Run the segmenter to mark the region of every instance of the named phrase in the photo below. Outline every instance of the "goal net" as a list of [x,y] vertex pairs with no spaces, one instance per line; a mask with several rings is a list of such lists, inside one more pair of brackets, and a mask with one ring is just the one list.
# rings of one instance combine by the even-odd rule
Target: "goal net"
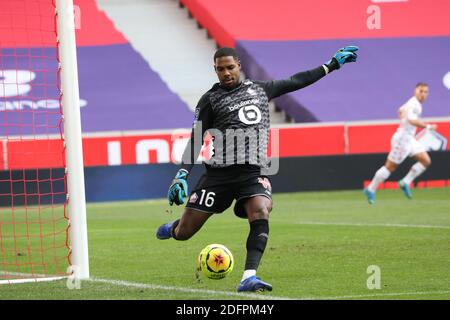
[[64,127],[69,119],[63,117],[63,98],[65,94],[60,81],[64,66],[61,62],[58,45],[61,40],[58,33],[57,0],[0,0],[0,204],[0,283],[9,283],[48,280],[66,276],[72,261],[71,224],[71,217],[69,213],[68,178],[71,174],[66,165],[66,142],[64,138]]

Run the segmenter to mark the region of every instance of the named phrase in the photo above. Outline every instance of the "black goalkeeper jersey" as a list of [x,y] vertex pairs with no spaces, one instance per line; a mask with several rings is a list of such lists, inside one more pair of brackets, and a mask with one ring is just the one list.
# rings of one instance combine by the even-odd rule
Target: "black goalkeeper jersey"
[[202,96],[195,110],[195,118],[192,130],[191,138],[183,155],[182,162],[182,168],[190,171],[198,156],[202,146],[204,134],[207,130],[213,138],[213,157],[205,163],[207,169],[218,169],[232,166],[238,164],[243,164],[261,168],[267,167],[268,163],[267,152],[269,140],[270,117],[269,112],[269,101],[279,96],[305,87],[317,81],[326,75],[324,65],[311,70],[298,73],[287,79],[264,82],[263,81],[245,80],[232,89],[224,89],[217,83],[207,92]]

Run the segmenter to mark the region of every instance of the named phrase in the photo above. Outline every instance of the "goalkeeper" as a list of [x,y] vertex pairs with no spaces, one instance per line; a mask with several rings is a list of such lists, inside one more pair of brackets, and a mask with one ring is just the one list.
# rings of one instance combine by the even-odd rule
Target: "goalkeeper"
[[229,208],[235,199],[234,214],[249,221],[250,229],[246,244],[247,253],[244,273],[237,292],[272,290],[272,286],[255,275],[265,249],[269,235],[269,214],[272,209],[272,190],[269,178],[261,173],[269,166],[267,153],[270,123],[268,102],[272,99],[287,93],[301,89],[312,84],[347,63],[356,61],[358,46],[349,46],[341,49],[326,63],[314,69],[296,74],[287,79],[266,82],[240,79],[241,64],[235,50],[231,48],[221,48],[214,54],[214,68],[219,81],[201,97],[195,111],[195,117],[191,138],[183,155],[181,168],[176,175],[168,191],[169,204],[184,205],[184,198],[188,196],[188,175],[199,154],[206,130],[213,138],[214,155],[205,163],[206,171],[190,194],[183,214],[180,219],[165,224],[159,227],[156,234],[158,239],[186,240],[193,236],[213,214],[220,213]]

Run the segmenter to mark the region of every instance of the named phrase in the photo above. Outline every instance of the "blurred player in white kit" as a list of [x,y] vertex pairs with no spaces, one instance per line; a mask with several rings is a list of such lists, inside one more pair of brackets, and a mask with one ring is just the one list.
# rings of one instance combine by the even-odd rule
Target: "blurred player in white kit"
[[415,139],[416,127],[432,130],[436,130],[437,124],[429,124],[420,120],[420,116],[422,112],[422,104],[428,96],[429,92],[428,85],[424,83],[418,83],[415,89],[414,96],[407,101],[399,110],[400,125],[391,140],[391,150],[384,165],[378,169],[368,187],[364,191],[368,201],[372,205],[375,201],[375,193],[379,184],[385,181],[408,156],[417,161],[411,168],[405,177],[398,182],[401,189],[407,198],[412,198],[412,193],[409,187],[412,181],[424,172],[431,164],[431,160],[425,148],[420,142]]

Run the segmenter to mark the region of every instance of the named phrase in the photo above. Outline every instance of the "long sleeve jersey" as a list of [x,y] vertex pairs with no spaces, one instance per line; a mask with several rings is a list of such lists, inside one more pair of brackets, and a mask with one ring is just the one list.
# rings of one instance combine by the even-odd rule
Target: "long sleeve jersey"
[[[284,94],[301,89],[316,82],[327,74],[325,66],[320,66],[311,70],[297,73],[290,77],[282,80],[264,81],[244,80],[235,87],[228,90],[222,87],[217,83],[201,97],[195,110],[195,118],[190,139],[182,158],[182,168],[190,171],[198,156],[202,146],[206,130],[213,138],[213,156],[205,163],[207,168],[222,168],[237,164],[250,164],[261,168],[267,166],[268,162],[267,154],[269,138],[270,121],[269,110],[269,101]],[[336,68],[330,68],[330,72]]]

